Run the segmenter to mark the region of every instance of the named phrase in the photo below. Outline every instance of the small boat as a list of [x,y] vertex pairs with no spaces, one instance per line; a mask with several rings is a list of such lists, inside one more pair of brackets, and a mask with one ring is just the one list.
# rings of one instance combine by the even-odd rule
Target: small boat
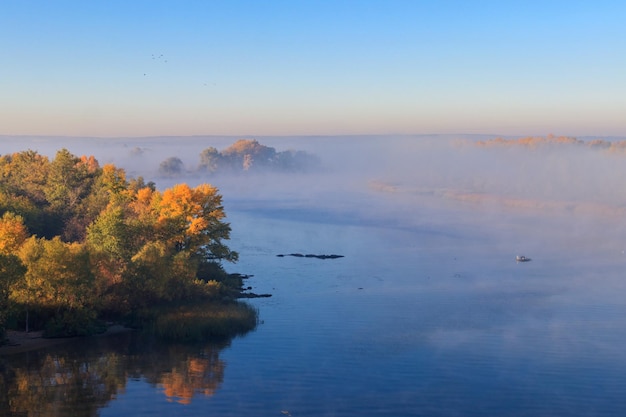
[[527,262],[531,260],[531,259],[527,257],[522,255],[518,255],[517,257],[516,255],[516,261],[519,262]]

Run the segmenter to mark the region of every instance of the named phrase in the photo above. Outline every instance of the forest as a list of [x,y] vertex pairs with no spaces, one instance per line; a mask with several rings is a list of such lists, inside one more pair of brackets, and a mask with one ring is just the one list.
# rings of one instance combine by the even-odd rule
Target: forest
[[[192,188],[183,183],[161,191],[141,177],[127,178],[126,172],[112,164],[100,165],[93,156],[77,156],[62,148],[51,158],[30,150],[0,156],[0,342],[7,329],[43,330],[48,337],[83,335],[99,332],[106,321],[121,321],[135,325],[157,317],[164,307],[183,306],[186,318],[194,311],[206,311],[207,302],[214,311],[217,306],[229,304],[241,294],[242,276],[235,274],[226,274],[222,261],[236,262],[238,254],[225,245],[231,230],[217,188],[206,183]],[[255,322],[254,312],[248,307],[245,320]],[[169,311],[161,316],[175,318]]]

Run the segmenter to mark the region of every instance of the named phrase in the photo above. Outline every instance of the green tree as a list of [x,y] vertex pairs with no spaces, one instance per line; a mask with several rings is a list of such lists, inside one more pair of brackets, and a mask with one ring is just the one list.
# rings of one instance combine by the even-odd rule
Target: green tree
[[44,205],[47,201],[44,189],[48,176],[50,165],[49,159],[32,150],[29,150],[0,157],[0,177],[2,180],[2,184],[6,191],[15,195],[22,195],[26,197],[37,204]]
[[85,213],[84,201],[91,191],[91,187],[99,173],[99,166],[93,157],[89,158],[85,157],[79,158],[70,153],[67,149],[62,149],[56,153],[54,160],[50,163],[49,175],[44,190],[52,212],[57,220],[55,233],[51,236],[62,235],[65,241],[82,240],[84,237],[85,228],[90,219]]
[[16,303],[24,307],[25,315],[25,330],[27,333],[30,329],[30,315],[33,310],[38,310],[41,303],[45,296],[52,291],[44,277],[46,275],[40,275],[29,268],[33,264],[43,255],[43,246],[40,239],[35,236],[31,236],[21,247],[18,255],[27,270],[23,278],[19,280],[13,285],[11,293],[11,299]]
[[45,191],[46,199],[55,209],[64,211],[74,207],[84,195],[87,184],[84,180],[86,176],[86,170],[79,169],[80,159],[72,154],[66,149],[62,149],[56,153],[55,159],[51,162],[48,179],[46,183]]
[[157,241],[155,242],[149,242],[141,248],[141,250],[132,257],[131,269],[125,284],[132,307],[145,307],[149,304],[172,300],[171,294],[167,292],[168,282],[172,277],[170,264],[172,256],[172,251],[168,249],[164,242]]
[[124,207],[116,204],[110,204],[88,228],[87,233],[87,245],[89,250],[92,269],[95,279],[95,289],[98,295],[101,306],[104,310],[111,311],[128,304],[129,301],[125,295],[119,293],[120,287],[129,275],[129,268],[131,257],[135,251],[133,245],[139,237],[137,230],[133,232],[127,223]]
[[24,279],[17,282],[13,287],[12,298],[25,307],[26,313],[26,331],[29,330],[28,316],[30,311],[43,311],[58,318],[63,313],[91,316],[95,302],[94,280],[89,259],[89,254],[84,245],[76,243],[65,243],[58,236],[50,240],[44,238],[30,237],[22,246],[19,252],[20,259],[27,268]]
[[0,157],[0,211],[11,211],[22,216],[31,232],[40,235],[47,235],[50,224],[54,223],[49,217],[47,209],[48,204],[44,190],[47,181],[50,162],[47,157],[43,156],[31,150]]

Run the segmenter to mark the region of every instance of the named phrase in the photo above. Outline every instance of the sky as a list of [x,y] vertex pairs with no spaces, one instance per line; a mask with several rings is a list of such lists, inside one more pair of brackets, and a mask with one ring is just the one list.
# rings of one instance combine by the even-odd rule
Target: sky
[[0,135],[50,135],[112,137],[190,135],[331,135],[468,133],[510,135],[626,136],[626,3],[621,0],[578,1],[574,0],[451,1],[447,0],[222,1],[102,0],[0,0]]

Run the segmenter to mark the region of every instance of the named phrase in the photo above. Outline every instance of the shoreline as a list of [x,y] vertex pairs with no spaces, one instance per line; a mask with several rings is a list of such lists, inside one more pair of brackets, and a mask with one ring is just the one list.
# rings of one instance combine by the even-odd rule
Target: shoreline
[[[50,347],[73,341],[84,337],[77,336],[61,338],[46,338],[42,337],[43,331],[26,332],[22,331],[8,330],[6,334],[8,343],[0,346],[0,357],[15,354],[33,351]],[[88,338],[99,337],[105,337],[109,335],[133,331],[133,329],[120,325],[110,325],[104,333],[88,336],[83,336]]]

